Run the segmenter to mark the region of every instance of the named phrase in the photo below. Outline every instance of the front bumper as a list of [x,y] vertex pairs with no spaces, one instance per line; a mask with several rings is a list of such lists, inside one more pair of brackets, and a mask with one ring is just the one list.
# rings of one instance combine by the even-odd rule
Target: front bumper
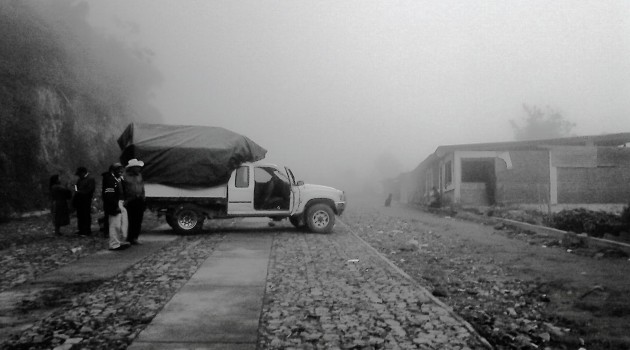
[[346,202],[335,202],[336,211],[337,215],[341,216],[344,211],[346,207]]

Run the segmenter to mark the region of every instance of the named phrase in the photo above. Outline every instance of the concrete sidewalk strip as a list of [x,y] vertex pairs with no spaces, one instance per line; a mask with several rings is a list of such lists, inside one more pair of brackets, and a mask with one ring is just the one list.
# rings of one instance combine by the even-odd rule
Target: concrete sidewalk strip
[[159,233],[159,234],[148,233],[141,236],[141,240],[142,244],[134,246],[122,251],[115,251],[103,250],[96,253],[87,258],[81,259],[49,273],[36,279],[31,283],[38,284],[58,284],[77,283],[95,280],[103,280],[112,278],[126,269],[160,249],[177,238],[175,235]]
[[258,324],[262,308],[268,264],[273,235],[269,234],[253,235],[252,234],[229,234],[192,277],[153,320],[128,349],[134,350],[155,349],[256,349]]

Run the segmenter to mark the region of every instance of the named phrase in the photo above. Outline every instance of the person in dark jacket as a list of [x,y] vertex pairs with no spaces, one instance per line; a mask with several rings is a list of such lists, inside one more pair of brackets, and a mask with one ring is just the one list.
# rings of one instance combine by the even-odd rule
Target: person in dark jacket
[[70,221],[70,211],[68,202],[72,197],[72,191],[62,185],[59,179],[59,175],[56,174],[51,176],[49,183],[49,190],[51,201],[51,212],[56,236],[57,235],[61,235],[61,226],[69,225]]
[[95,189],[95,181],[88,171],[85,167],[79,167],[74,174],[78,177],[75,187],[75,192],[73,200],[73,205],[76,210],[78,231],[75,233],[83,236],[91,235],[91,216],[92,200]]
[[103,205],[105,214],[108,219],[109,239],[109,250],[120,250],[125,248],[129,245],[126,241],[127,237],[127,212],[124,206],[124,192],[122,182],[123,167],[120,163],[116,163],[110,166],[110,171],[103,179]]
[[390,207],[391,205],[391,203],[393,195],[390,193],[386,199],[384,206],[386,207]]
[[[108,215],[107,215],[104,210],[103,217],[99,218],[98,220],[99,226],[104,237],[108,237],[109,233]],[[105,178],[109,176],[110,172],[109,168],[108,170],[104,172],[101,174],[102,178],[101,183],[101,200],[102,202],[104,198],[105,188]]]
[[144,162],[134,159],[130,159],[126,168],[125,173],[123,178],[123,182],[125,199],[125,206],[127,210],[128,218],[128,242],[133,245],[139,244],[138,239],[141,232],[141,228],[145,209],[145,193],[144,184],[141,172]]

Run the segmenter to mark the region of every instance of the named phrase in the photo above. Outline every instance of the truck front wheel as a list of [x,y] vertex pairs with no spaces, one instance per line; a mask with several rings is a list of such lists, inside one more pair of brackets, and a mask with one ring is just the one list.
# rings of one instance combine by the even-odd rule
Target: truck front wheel
[[312,232],[317,233],[329,233],[332,231],[335,221],[335,216],[332,210],[328,205],[319,203],[312,206],[307,210],[306,217],[306,221],[307,225]]
[[195,233],[201,230],[204,222],[205,218],[202,214],[191,208],[185,206],[176,210],[174,216],[174,229],[177,233],[182,234],[186,234]]

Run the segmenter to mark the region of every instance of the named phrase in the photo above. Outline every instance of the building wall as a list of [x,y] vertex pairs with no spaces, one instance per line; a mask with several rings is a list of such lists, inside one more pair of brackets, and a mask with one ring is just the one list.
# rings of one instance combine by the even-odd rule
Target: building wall
[[589,161],[571,163],[566,161],[557,168],[557,188],[558,204],[591,204],[614,203],[630,203],[630,149],[626,148],[604,147],[598,147],[595,151],[583,152],[590,154]]
[[[537,205],[565,207],[573,205],[588,204],[597,206],[609,204],[618,205],[630,202],[630,148],[612,147],[595,147],[591,144],[584,146],[540,146],[541,148],[504,151],[455,151],[421,165],[413,174],[414,185],[406,188],[415,192],[412,200],[425,199],[433,185],[441,191],[443,204],[486,205],[487,198],[481,198],[485,192],[485,184],[473,182],[462,182],[461,160],[491,158],[495,159],[496,183],[495,199],[498,205]],[[451,172],[450,183],[446,174],[448,161]]]
[[423,203],[428,203],[430,199],[430,193],[432,188],[434,187],[440,192],[442,197],[443,189],[440,188],[440,170],[439,163],[435,162],[428,168],[424,170],[425,177],[423,181],[421,190]]
[[505,205],[516,204],[529,204],[548,203],[549,199],[550,176],[549,153],[547,150],[520,150],[509,152],[512,165],[509,169],[504,161],[496,161],[497,186],[496,193],[497,203]]
[[427,164],[425,167],[418,167],[411,172],[406,186],[406,190],[409,191],[407,198],[408,203],[421,204],[427,204],[429,201],[429,194],[432,188],[435,187],[439,189],[440,174],[439,161]]
[[452,190],[447,190],[443,191],[441,195],[442,203],[443,206],[447,206],[452,204],[455,203],[455,193],[454,189],[450,189]]

